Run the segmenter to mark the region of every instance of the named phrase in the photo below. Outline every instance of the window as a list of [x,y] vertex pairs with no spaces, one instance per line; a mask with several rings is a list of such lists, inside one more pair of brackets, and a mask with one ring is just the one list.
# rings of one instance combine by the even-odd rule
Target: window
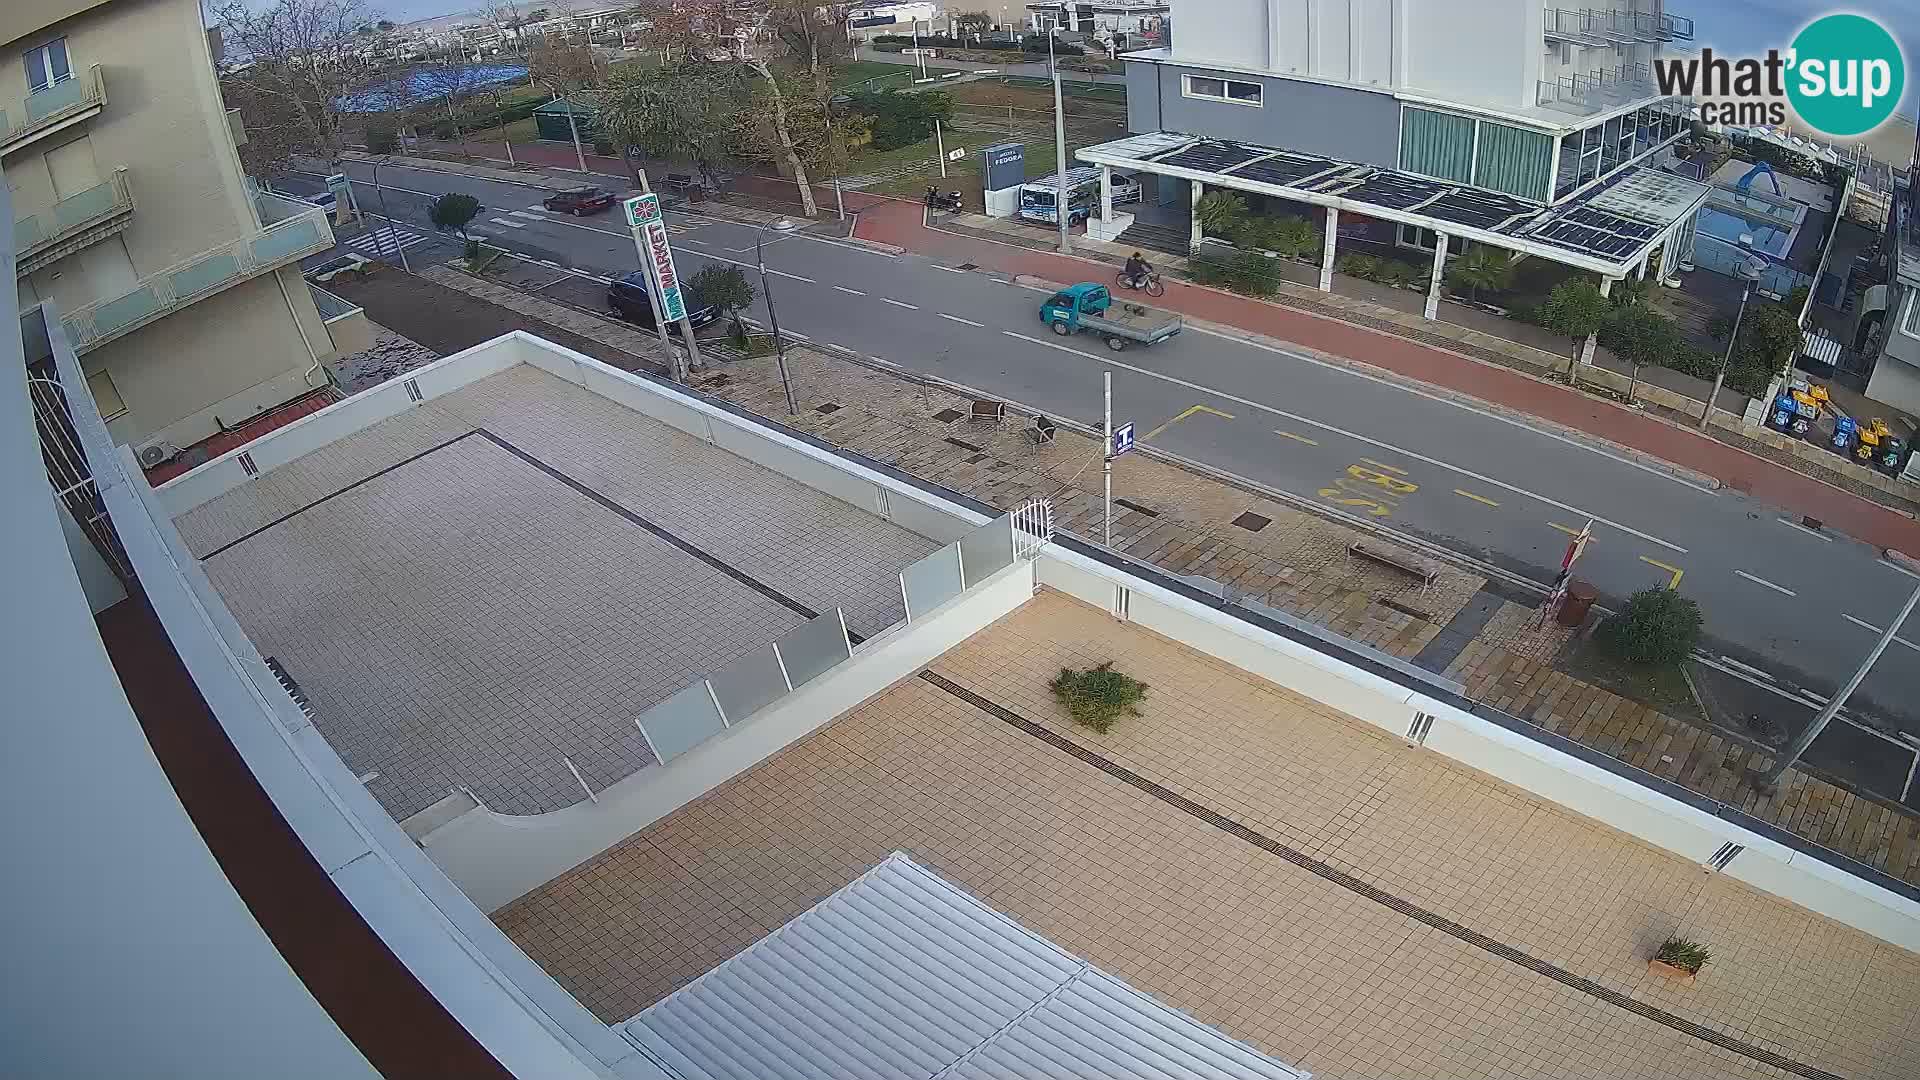
[[87,385],[103,420],[112,420],[128,411],[109,373],[104,370],[86,376]]
[[1183,75],[1183,95],[1187,97],[1222,101],[1255,107],[1262,106],[1262,88],[1259,83],[1195,75]]
[[1915,302],[1920,296],[1920,290],[1908,290],[1904,309],[1899,326],[1902,333],[1913,337],[1920,338],[1920,302]]
[[72,77],[64,38],[57,38],[44,45],[28,50],[23,56],[30,92],[39,92]]
[[[1438,235],[1434,230],[1402,222],[1398,226],[1398,246],[1433,252],[1438,245]],[[1470,242],[1458,236],[1449,236],[1448,257],[1460,255],[1470,247]]]

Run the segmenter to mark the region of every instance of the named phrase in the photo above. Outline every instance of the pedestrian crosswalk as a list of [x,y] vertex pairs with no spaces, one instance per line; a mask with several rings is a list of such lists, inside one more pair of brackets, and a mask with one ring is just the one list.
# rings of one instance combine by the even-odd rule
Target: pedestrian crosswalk
[[[684,233],[694,231],[713,223],[712,219],[688,215],[679,215],[666,219],[666,228],[671,233]],[[534,204],[523,209],[508,211],[511,217],[534,221],[551,221],[563,219],[568,215],[547,211],[542,204]],[[525,227],[516,222],[493,217],[492,222],[510,227]],[[616,205],[611,224],[623,224],[620,211]]]
[[421,233],[389,226],[373,229],[355,236],[345,238],[340,241],[342,245],[368,255],[383,257],[393,256],[402,249],[426,242],[429,238]]

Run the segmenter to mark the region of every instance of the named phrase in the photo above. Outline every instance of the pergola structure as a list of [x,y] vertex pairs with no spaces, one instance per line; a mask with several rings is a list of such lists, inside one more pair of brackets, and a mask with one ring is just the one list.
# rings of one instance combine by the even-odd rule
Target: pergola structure
[[[1339,217],[1342,212],[1427,229],[1437,236],[1424,317],[1436,319],[1449,239],[1457,238],[1539,257],[1601,276],[1603,294],[1617,278],[1645,275],[1656,251],[1661,254],[1651,269],[1663,277],[1672,253],[1690,251],[1696,213],[1705,202],[1712,187],[1645,165],[1630,168],[1578,198],[1553,207],[1471,185],[1438,180],[1411,173],[1251,144],[1156,131],[1082,149],[1075,157],[1102,169],[1100,221],[1093,234],[1110,238],[1123,231],[1132,218],[1112,210],[1112,169],[1189,181],[1195,205],[1207,188],[1236,190],[1325,208],[1327,217],[1319,289],[1331,291]],[[1197,216],[1192,225],[1195,246],[1204,239]]]

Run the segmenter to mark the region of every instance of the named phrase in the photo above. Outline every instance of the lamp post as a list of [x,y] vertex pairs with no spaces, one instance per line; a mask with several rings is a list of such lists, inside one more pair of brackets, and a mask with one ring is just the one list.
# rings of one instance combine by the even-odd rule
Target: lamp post
[[1737,270],[1743,283],[1742,299],[1730,335],[1729,342],[1718,370],[1698,425],[1698,430],[1705,433],[1708,429],[1711,414],[1723,385],[1733,352],[1737,345],[1739,331],[1753,288],[1768,266],[1767,260],[1756,254],[1750,254],[1748,258]]
[[795,230],[794,222],[782,217],[777,221],[761,227],[756,234],[756,263],[760,278],[762,295],[766,302],[770,325],[776,348],[777,365],[790,417],[797,415],[797,407],[790,381],[784,350],[784,342],[780,332],[774,300],[770,290],[767,271],[764,260],[764,240],[768,228],[783,235],[791,234]]
[[[393,220],[387,208],[384,197],[384,191],[380,184],[378,176],[379,161],[373,161],[372,166],[372,177],[377,199],[381,207],[381,214],[388,222],[387,228],[389,235],[396,247],[404,272],[411,273],[404,247],[393,226]],[[375,248],[377,254],[379,246],[376,241]]]
[[1069,233],[1071,212],[1068,200],[1067,160],[1061,78],[1054,50],[1055,25],[1049,24],[1047,35],[1054,101],[1057,168],[1056,215],[1058,222],[1058,246],[1061,254],[1071,254],[1071,246]]

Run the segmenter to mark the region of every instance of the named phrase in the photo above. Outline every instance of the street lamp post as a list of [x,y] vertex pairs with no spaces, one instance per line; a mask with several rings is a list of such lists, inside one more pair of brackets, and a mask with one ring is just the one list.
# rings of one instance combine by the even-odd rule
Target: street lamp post
[[1729,341],[1707,399],[1698,426],[1698,431],[1707,432],[1711,415],[1723,385],[1733,352],[1737,344],[1739,331],[1753,288],[1767,268],[1767,261],[1756,255],[1748,258],[1738,270],[1743,284],[1742,298],[1730,335]]
[[[384,199],[384,191],[379,182],[378,175],[379,161],[373,161],[372,166],[372,178],[382,215],[387,221],[387,228],[389,235],[396,247],[404,272],[411,273],[406,254],[394,227],[394,223]],[[375,253],[379,250],[376,232]]]
[[756,262],[760,278],[762,295],[766,302],[771,330],[776,348],[777,365],[790,417],[797,415],[797,408],[786,362],[783,339],[780,332],[775,304],[771,291],[764,259],[764,237],[769,228],[783,235],[792,233],[795,227],[792,221],[782,218],[769,225],[763,225],[756,235]]
[[1917,586],[1898,613],[1884,629],[1873,647],[1847,682],[1828,702],[1822,710],[1764,774],[1756,772],[1751,774],[1753,785],[1763,792],[1772,793],[1786,770],[1796,763],[1850,697],[1897,634],[1908,617],[1920,603],[1920,586]]
[[1068,200],[1067,160],[1061,78],[1054,48],[1055,25],[1050,24],[1048,28],[1049,64],[1053,86],[1057,164],[1056,214],[1058,222],[1058,246],[1061,254],[1070,254],[1070,208]]

